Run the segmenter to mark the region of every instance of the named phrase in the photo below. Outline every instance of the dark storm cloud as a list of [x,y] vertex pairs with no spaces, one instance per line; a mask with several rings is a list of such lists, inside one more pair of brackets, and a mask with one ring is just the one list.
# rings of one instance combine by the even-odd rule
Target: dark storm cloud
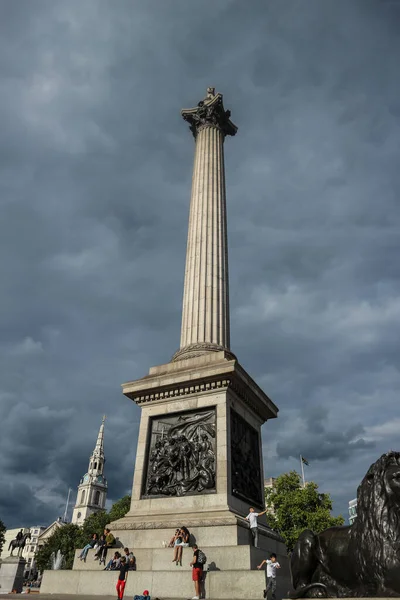
[[305,457],[311,462],[316,461],[346,461],[357,451],[370,449],[375,447],[375,442],[363,439],[366,434],[364,427],[360,423],[356,423],[347,428],[343,423],[341,429],[328,430],[326,425],[329,421],[329,412],[327,408],[322,406],[314,406],[305,410],[305,414],[300,417],[300,422],[297,423],[297,430],[295,435],[291,432],[283,435],[281,441],[277,445],[276,451],[278,457],[285,459],[293,458],[297,460],[300,454]]
[[334,495],[336,511],[344,511],[366,469],[380,453],[396,445],[398,434],[399,340],[399,191],[400,99],[398,77],[400,11],[398,3],[349,0],[252,2],[252,11],[242,1],[196,2],[42,2],[1,4],[0,26],[0,277],[0,408],[1,412],[0,467],[1,478],[0,517],[10,526],[48,523],[63,512],[69,486],[75,488],[86,469],[103,413],[107,414],[105,441],[110,500],[116,500],[131,488],[140,410],[120,394],[120,383],[145,375],[151,365],[168,361],[178,346],[187,223],[194,141],[179,115],[180,108],[196,104],[209,84],[222,91],[240,133],[226,142],[233,351],[280,408],[280,418],[265,425],[265,468],[268,476],[297,467],[300,452],[310,460],[309,476]]

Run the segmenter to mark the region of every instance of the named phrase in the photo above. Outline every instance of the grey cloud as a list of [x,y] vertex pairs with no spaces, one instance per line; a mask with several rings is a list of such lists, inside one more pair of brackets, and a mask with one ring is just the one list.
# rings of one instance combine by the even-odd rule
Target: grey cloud
[[305,431],[299,431],[297,435],[292,436],[279,442],[276,449],[278,457],[287,458],[291,457],[296,458],[301,454],[311,461],[315,460],[324,461],[328,460],[339,461],[347,460],[357,451],[364,451],[375,447],[375,442],[371,441],[366,441],[362,436],[365,432],[364,428],[359,424],[353,425],[349,428],[339,431],[328,431],[318,415],[315,421],[315,427],[312,419],[307,418]]

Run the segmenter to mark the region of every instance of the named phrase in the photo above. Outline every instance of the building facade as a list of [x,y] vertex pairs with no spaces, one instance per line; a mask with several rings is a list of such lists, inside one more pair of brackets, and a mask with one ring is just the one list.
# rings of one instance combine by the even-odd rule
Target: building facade
[[[272,489],[274,486],[276,479],[277,478],[271,477],[264,479],[264,492],[268,489]],[[267,515],[270,514],[270,515],[274,515],[275,514],[274,509],[272,505],[268,505],[266,501],[265,507]],[[268,518],[267,516],[267,520],[268,522]]]
[[39,547],[39,540],[40,536],[46,529],[46,527],[38,525],[30,528],[30,532],[31,538],[27,540],[22,556],[27,561],[24,576],[27,579],[31,578],[36,572],[35,557],[37,551]]
[[[54,532],[58,528],[66,524],[59,518],[47,527],[39,525],[28,528],[24,527],[20,527],[12,529],[6,531],[5,536],[5,541],[0,558],[4,559],[10,555],[9,545],[12,540],[16,539],[18,532],[22,530],[23,534],[30,532],[30,539],[27,539],[24,549],[21,556],[26,560],[26,564],[24,574],[24,579],[30,579],[34,578],[37,572],[35,557],[37,552],[45,543]],[[17,551],[14,551],[14,555],[16,555]]]
[[269,478],[264,479],[264,489],[266,488],[270,489],[273,488],[276,480],[277,479],[273,477],[269,477]]
[[354,500],[349,501],[349,522],[351,526],[357,518],[357,499],[352,499]]
[[72,517],[72,523],[82,526],[87,517],[94,513],[105,509],[107,494],[107,481],[104,475],[104,466],[105,462],[104,449],[104,425],[105,417],[103,417],[95,447],[90,457],[87,473],[82,478],[78,487],[77,498]]

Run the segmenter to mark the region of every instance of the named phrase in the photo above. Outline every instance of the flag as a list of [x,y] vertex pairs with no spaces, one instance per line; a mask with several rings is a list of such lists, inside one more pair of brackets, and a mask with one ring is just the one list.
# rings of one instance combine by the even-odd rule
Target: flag
[[301,457],[302,463],[308,466],[309,466],[309,464],[308,460],[306,460],[302,455]]

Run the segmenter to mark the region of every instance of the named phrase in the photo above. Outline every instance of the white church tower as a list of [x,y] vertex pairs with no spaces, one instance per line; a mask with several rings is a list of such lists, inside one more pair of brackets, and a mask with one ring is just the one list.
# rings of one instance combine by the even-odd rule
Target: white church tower
[[107,492],[107,481],[103,474],[105,461],[104,452],[104,425],[105,417],[103,417],[95,447],[93,452],[90,457],[88,471],[82,478],[78,487],[76,503],[73,511],[72,522],[80,526],[88,516],[105,508]]

